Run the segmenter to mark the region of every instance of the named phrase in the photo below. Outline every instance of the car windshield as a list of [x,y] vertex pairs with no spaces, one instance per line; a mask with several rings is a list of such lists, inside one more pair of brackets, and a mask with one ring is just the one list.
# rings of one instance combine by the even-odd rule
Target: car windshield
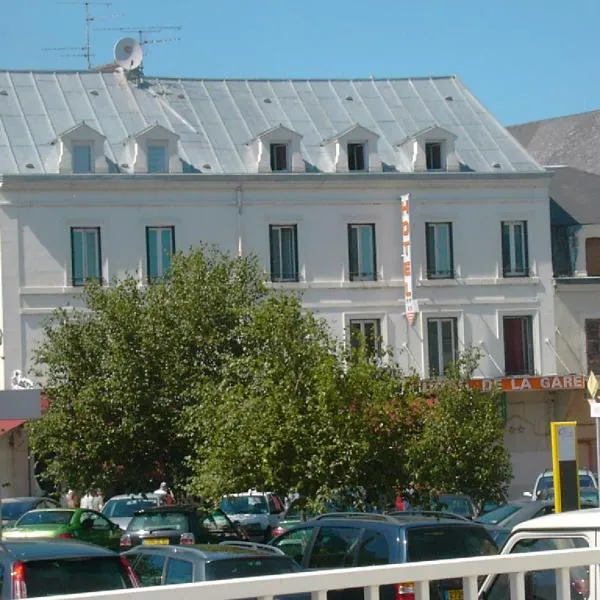
[[219,560],[212,561],[206,564],[206,580],[216,580],[251,577],[267,575],[285,574],[299,571],[299,566],[292,560],[286,557],[280,556],[255,556],[253,557],[247,557]]
[[502,522],[509,517],[520,510],[521,506],[506,504],[495,509],[478,517],[477,521],[483,523],[496,525]]
[[[554,483],[552,474],[549,475],[545,475],[540,478],[538,482],[537,489],[538,493],[549,488],[554,488]],[[596,487],[593,478],[588,474],[579,474],[579,482],[580,488],[585,488]]]
[[135,530],[139,530],[152,531],[156,529],[168,529],[188,532],[190,530],[188,514],[183,512],[166,511],[164,512],[157,512],[135,515],[127,527],[128,531]]
[[127,588],[133,586],[125,575],[118,557],[96,557],[91,558],[60,560],[62,559],[43,560],[27,562],[25,569],[25,581],[27,589],[27,597],[38,597],[68,594],[74,594]]
[[407,548],[408,562],[412,562],[458,558],[473,556],[497,554],[498,549],[483,527],[451,527],[435,526],[437,527],[410,528],[407,533]]
[[63,510],[44,510],[42,511],[31,511],[26,513],[17,521],[16,526],[51,525],[67,525],[71,520],[73,515],[73,511]]
[[152,507],[157,505],[157,502],[151,499],[135,498],[123,499],[109,500],[102,509],[103,514],[110,518],[117,517],[132,517],[134,513],[143,509]]
[[265,497],[261,495],[248,495],[230,496],[223,498],[219,507],[227,514],[268,514],[268,506]]
[[3,520],[16,520],[32,508],[33,501],[29,500],[12,501],[10,500],[2,500],[2,504],[1,508]]
[[436,504],[435,508],[439,510],[452,512],[453,513],[464,516],[471,516],[473,511],[472,511],[468,497],[457,496],[441,495],[435,504]]

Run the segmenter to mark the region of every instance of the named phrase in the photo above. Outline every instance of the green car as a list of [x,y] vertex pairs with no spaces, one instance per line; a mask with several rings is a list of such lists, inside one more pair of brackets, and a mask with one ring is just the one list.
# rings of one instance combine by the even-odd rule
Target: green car
[[122,530],[115,524],[98,512],[87,509],[58,509],[47,509],[33,510],[26,513],[15,523],[14,527],[6,529],[2,532],[2,539],[42,539],[57,538],[78,540],[91,543],[118,551]]

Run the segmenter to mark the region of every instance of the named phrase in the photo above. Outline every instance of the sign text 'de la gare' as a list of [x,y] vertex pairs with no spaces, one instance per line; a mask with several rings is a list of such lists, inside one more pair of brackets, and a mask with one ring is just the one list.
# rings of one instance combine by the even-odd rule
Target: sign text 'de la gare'
[[499,378],[497,379],[473,379],[470,383],[473,388],[485,391],[491,391],[495,389],[507,392],[512,391],[556,390],[567,390],[584,389],[586,382],[585,376],[573,374],[571,375],[529,376]]

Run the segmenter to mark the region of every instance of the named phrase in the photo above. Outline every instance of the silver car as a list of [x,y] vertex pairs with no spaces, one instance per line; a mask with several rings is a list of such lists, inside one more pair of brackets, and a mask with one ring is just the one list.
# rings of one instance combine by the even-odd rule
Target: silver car
[[141,510],[159,505],[159,498],[153,493],[147,493],[139,494],[128,494],[113,496],[105,503],[102,509],[102,513],[122,529],[125,530],[132,519],[135,512]]

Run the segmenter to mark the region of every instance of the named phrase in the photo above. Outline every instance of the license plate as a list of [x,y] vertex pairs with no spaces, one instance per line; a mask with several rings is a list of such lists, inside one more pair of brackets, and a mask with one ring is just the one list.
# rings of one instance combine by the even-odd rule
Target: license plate
[[142,544],[145,545],[168,545],[169,543],[169,539],[167,538],[146,538],[142,539]]
[[463,600],[463,590],[461,589],[450,589],[452,590],[447,590],[446,595],[446,600]]

